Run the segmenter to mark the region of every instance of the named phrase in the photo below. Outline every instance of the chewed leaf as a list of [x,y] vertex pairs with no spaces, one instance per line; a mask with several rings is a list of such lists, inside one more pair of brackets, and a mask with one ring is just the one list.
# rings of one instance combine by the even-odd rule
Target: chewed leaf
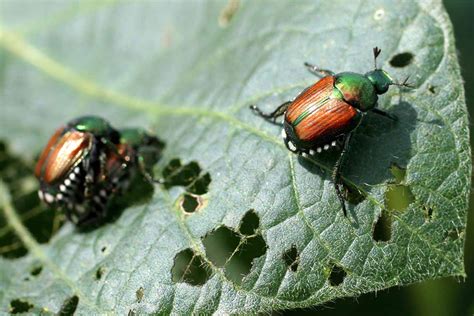
[[[66,310],[79,314],[255,314],[272,310],[312,306],[345,297],[444,276],[463,276],[463,246],[471,171],[467,112],[450,23],[439,0],[397,2],[369,1],[231,1],[132,2],[128,1],[30,2],[2,1],[0,13],[0,139],[27,167],[0,160],[0,290],[0,311],[57,313]],[[100,115],[117,128],[141,126],[167,142],[161,161],[153,168],[153,176],[165,178],[143,199],[122,206],[123,211],[110,223],[82,232],[58,219],[59,213],[31,211],[37,185],[27,171],[56,127],[84,113]],[[408,77],[413,89],[391,87],[388,93],[379,96],[379,108],[398,117],[397,123],[368,112],[354,134],[342,172],[349,217],[344,217],[330,176],[338,155],[337,149],[305,158],[289,153],[280,137],[280,128],[251,113],[249,104],[270,112],[317,80],[303,65],[304,61],[335,72],[349,71],[363,73],[374,69],[373,46],[381,49],[376,63],[401,84]],[[403,175],[391,173],[392,165],[403,169]],[[36,230],[48,232],[40,241]],[[406,197],[403,203],[394,203],[401,196]]]

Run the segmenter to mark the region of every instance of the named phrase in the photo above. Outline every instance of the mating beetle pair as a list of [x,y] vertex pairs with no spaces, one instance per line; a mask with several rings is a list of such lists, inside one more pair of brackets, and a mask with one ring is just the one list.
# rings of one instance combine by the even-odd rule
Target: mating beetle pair
[[381,51],[376,46],[373,50],[375,69],[365,74],[361,74],[350,72],[344,72],[336,74],[329,70],[321,69],[313,65],[305,63],[309,71],[317,76],[322,77],[318,82],[302,91],[294,100],[283,103],[277,109],[270,113],[264,113],[254,105],[249,107],[258,115],[273,122],[279,117],[284,115],[282,135],[287,148],[294,153],[300,153],[305,156],[320,153],[342,142],[342,148],[339,158],[335,163],[332,176],[337,195],[341,203],[344,215],[348,216],[343,195],[341,176],[341,167],[348,148],[352,133],[359,125],[366,112],[370,111],[394,120],[398,119],[394,116],[377,108],[378,95],[386,93],[390,85],[395,85],[408,87],[407,79],[402,83],[395,82],[384,70],[377,68],[376,60]]
[[131,179],[138,173],[148,178],[151,168],[159,158],[164,144],[156,137],[151,135],[140,129],[130,129],[116,130],[104,119],[94,116],[86,116],[71,121],[64,126],[57,129],[42,152],[35,168],[35,175],[40,180],[39,198],[49,205],[57,207],[64,210],[69,220],[80,226],[101,221],[106,215],[108,205],[110,198],[126,190]]

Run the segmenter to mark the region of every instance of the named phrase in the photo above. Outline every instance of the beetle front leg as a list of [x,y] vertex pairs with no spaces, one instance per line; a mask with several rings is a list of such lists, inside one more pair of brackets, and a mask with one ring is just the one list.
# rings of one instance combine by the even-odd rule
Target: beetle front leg
[[319,77],[332,76],[336,75],[335,74],[335,73],[330,70],[325,69],[321,69],[316,66],[306,62],[304,64],[311,73]]
[[334,167],[332,176],[335,187],[336,192],[341,204],[343,212],[345,217],[347,217],[347,212],[343,191],[344,190],[342,181],[341,176],[341,172],[340,170],[342,166],[345,156],[346,153],[349,147],[349,145],[352,134],[350,133],[345,137],[342,150],[340,156],[336,162],[335,166]]
[[250,106],[250,109],[256,114],[262,117],[267,120],[272,121],[270,122],[276,123],[276,119],[280,116],[281,116],[285,113],[292,101],[287,101],[277,107],[277,109],[270,113],[265,113],[260,110],[257,106],[253,105]]

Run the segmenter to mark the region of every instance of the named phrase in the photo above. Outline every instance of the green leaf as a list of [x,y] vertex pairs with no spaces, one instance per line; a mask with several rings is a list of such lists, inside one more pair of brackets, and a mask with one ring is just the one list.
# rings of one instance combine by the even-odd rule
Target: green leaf
[[[463,247],[471,170],[467,115],[451,25],[439,0],[409,1],[332,1],[267,2],[263,1],[141,2],[116,1],[32,2],[3,1],[0,5],[0,81],[1,111],[0,136],[12,151],[6,157],[19,157],[29,168],[2,167],[1,201],[4,219],[0,232],[0,245],[15,241],[26,250],[12,258],[0,258],[0,307],[2,312],[26,309],[30,312],[52,313],[76,309],[77,314],[216,313],[252,313],[320,304],[339,298],[444,276],[464,276]],[[27,172],[54,129],[76,116],[93,113],[107,118],[115,127],[140,126],[150,129],[166,142],[165,154],[155,169],[157,178],[166,170],[181,185],[156,186],[150,200],[132,203],[115,221],[88,231],[79,231],[67,223],[50,239],[39,240],[37,230],[51,230],[53,221],[28,223],[22,210],[30,209],[20,202],[22,194],[34,194],[36,186]],[[302,67],[305,60],[336,72],[351,71],[364,73],[373,68],[372,47],[383,48],[377,63],[401,82],[408,74],[415,89],[406,92],[393,88],[379,99],[379,107],[400,117],[396,124],[369,112],[354,135],[343,172],[350,202],[348,218],[344,217],[331,180],[331,170],[337,158],[336,152],[309,158],[298,157],[287,151],[279,136],[280,128],[253,115],[247,106],[257,104],[268,112],[317,80]]]

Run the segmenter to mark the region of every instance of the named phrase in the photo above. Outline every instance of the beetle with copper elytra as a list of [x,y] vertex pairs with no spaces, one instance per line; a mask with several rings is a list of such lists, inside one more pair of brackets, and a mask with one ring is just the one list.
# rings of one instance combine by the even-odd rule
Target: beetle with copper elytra
[[140,128],[132,128],[116,130],[105,120],[96,116],[85,116],[73,120],[56,130],[41,154],[35,169],[35,174],[40,183],[39,196],[46,204],[64,211],[69,220],[79,226],[86,226],[92,224],[100,223],[107,215],[109,201],[115,196],[124,192],[135,175],[139,174],[151,182],[155,182],[150,175],[151,169],[160,156],[164,144],[155,136],[149,134]]
[[337,195],[341,203],[344,215],[348,216],[342,190],[341,167],[350,142],[352,133],[359,125],[366,112],[370,111],[396,121],[397,117],[377,108],[378,95],[383,94],[388,91],[390,85],[395,85],[409,87],[408,78],[402,83],[395,82],[384,70],[377,68],[376,60],[381,51],[376,46],[373,50],[375,69],[364,74],[349,72],[344,72],[336,74],[330,70],[322,69],[308,63],[304,63],[309,71],[318,77],[322,77],[318,82],[302,91],[294,100],[283,103],[277,109],[270,113],[264,113],[257,107],[253,105],[249,107],[258,115],[273,122],[279,117],[284,115],[282,134],[286,147],[294,153],[300,153],[305,156],[321,152],[342,143],[342,149],[339,157],[334,166],[332,177],[334,182]]

